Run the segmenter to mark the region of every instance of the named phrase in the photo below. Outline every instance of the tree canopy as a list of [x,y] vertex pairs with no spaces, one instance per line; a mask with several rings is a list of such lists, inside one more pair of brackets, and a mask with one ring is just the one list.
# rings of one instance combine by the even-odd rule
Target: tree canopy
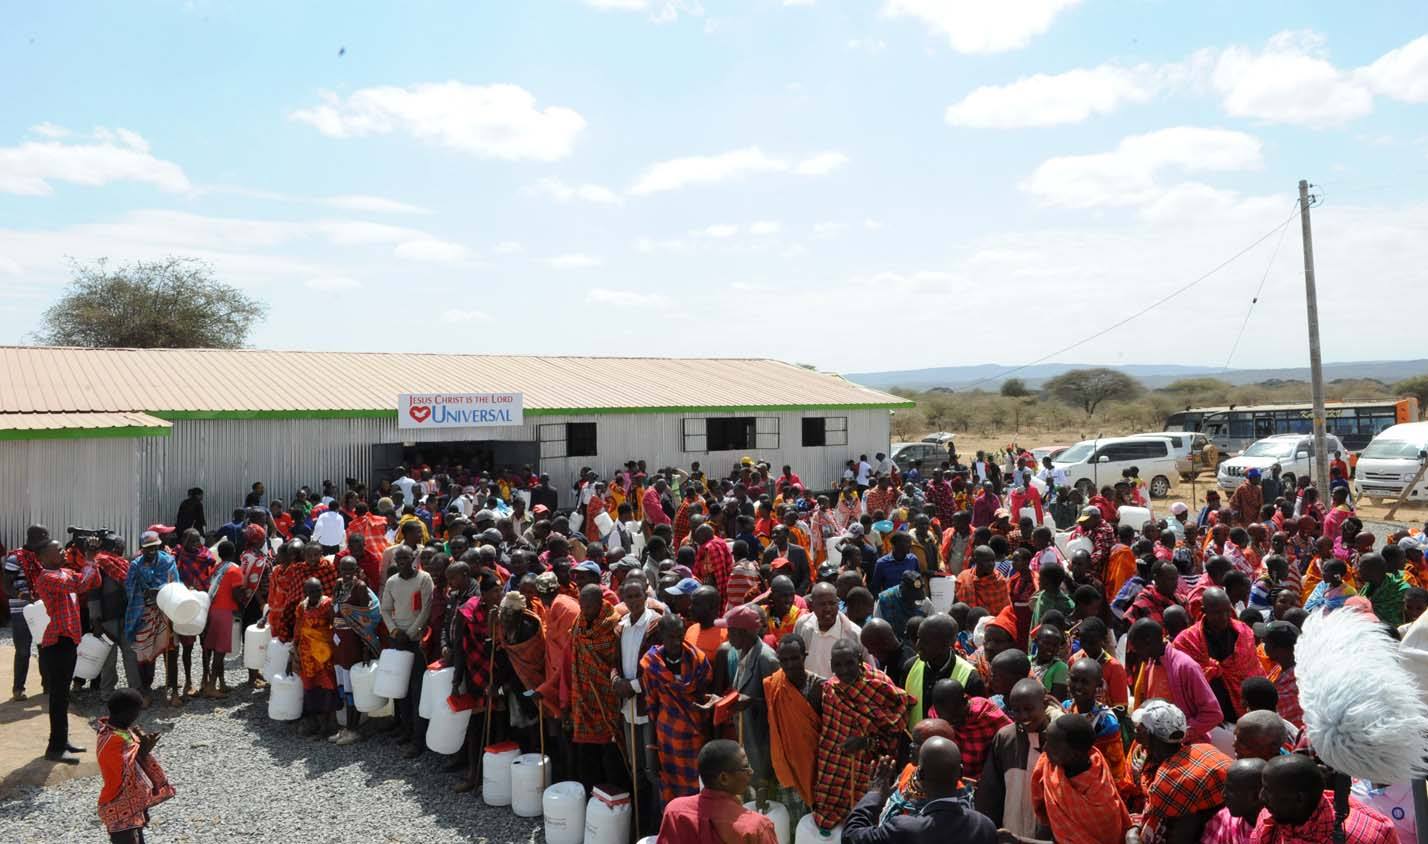
[[1142,391],[1142,386],[1133,378],[1123,373],[1107,368],[1091,368],[1070,371],[1044,382],[1044,390],[1065,403],[1082,409],[1089,418],[1104,401],[1123,401],[1136,398]]
[[267,305],[216,279],[209,264],[193,258],[171,257],[161,260],[110,267],[105,259],[90,265],[74,263],[74,278],[61,299],[44,312],[36,337],[43,344],[90,347],[155,348],[237,348],[243,346],[255,323],[267,313]]
[[1419,401],[1420,413],[1428,410],[1428,374],[1416,376],[1396,382],[1393,386],[1393,391],[1402,396],[1415,398]]
[[1007,397],[1023,397],[1031,395],[1031,393],[1023,379],[1019,378],[1008,378],[1001,384],[1000,391],[1001,395]]

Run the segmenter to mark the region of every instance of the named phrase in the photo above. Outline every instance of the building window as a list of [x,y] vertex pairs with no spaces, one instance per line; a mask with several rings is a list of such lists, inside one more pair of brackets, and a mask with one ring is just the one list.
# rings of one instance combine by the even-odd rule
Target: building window
[[732,417],[728,418],[710,418],[705,420],[706,438],[706,450],[712,452],[722,451],[749,450],[755,446],[756,438],[756,419],[752,417]]
[[566,423],[566,457],[580,457],[595,456],[597,452],[597,425],[593,422],[583,422],[579,423]]
[[597,452],[597,424],[592,422],[580,423],[547,423],[538,425],[538,433],[541,459],[596,456]]
[[802,447],[843,446],[847,446],[847,417],[804,417],[802,421]]

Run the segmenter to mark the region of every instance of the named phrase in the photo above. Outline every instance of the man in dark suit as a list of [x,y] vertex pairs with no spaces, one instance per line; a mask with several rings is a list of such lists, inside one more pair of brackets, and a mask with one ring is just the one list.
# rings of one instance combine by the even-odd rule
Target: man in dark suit
[[917,775],[927,801],[919,813],[893,816],[885,824],[879,825],[881,809],[891,788],[894,766],[891,759],[881,759],[875,768],[872,788],[856,806],[845,822],[843,840],[849,844],[929,844],[953,841],[969,844],[995,844],[997,837],[996,827],[989,818],[963,807],[957,796],[962,769],[960,752],[955,743],[945,738],[933,737],[923,743],[918,754]]

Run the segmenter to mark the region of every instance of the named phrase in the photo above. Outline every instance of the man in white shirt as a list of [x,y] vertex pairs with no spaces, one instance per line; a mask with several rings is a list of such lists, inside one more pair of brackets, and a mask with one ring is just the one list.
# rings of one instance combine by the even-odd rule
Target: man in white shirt
[[314,523],[312,539],[322,546],[324,555],[331,555],[337,552],[345,540],[345,520],[340,511],[330,507],[317,517]]
[[1048,485],[1047,496],[1048,503],[1054,501],[1058,490],[1069,485],[1069,478],[1066,469],[1054,466],[1051,456],[1043,457],[1043,468],[1037,476]]
[[877,462],[876,470],[879,476],[885,477],[889,477],[894,473],[898,471],[898,467],[893,460],[883,453],[880,452],[874,455]]
[[[642,574],[634,572],[627,575],[620,588],[620,597],[628,612],[615,624],[620,646],[619,670],[612,678],[616,693],[622,698],[621,713],[626,726],[617,741],[627,746],[626,758],[634,758],[639,769],[637,776],[644,778],[647,761],[644,748],[653,742],[643,695],[644,690],[638,677],[641,658],[657,639],[656,634],[661,614],[647,605],[647,587]],[[653,800],[641,800],[641,828],[647,828],[652,815]],[[637,745],[628,748],[632,736]]]
[[814,585],[810,594],[811,613],[803,616],[795,623],[794,634],[803,640],[807,650],[806,665],[808,671],[825,678],[832,676],[831,655],[834,644],[841,639],[856,643],[860,641],[861,628],[838,610],[839,601],[834,584],[819,582]]
[[866,455],[860,455],[857,466],[856,484],[860,490],[866,489],[870,483],[870,477],[873,467],[869,462]]
[[407,469],[403,466],[398,466],[395,470],[397,478],[392,481],[392,486],[402,491],[404,500],[409,503],[414,503],[416,499],[413,496],[413,491],[417,484],[416,481],[408,476]]

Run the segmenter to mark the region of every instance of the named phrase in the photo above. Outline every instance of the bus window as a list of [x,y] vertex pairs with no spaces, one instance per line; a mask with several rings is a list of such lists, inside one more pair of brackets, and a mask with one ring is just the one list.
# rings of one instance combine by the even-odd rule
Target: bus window
[[1229,419],[1229,436],[1233,439],[1256,439],[1254,421],[1248,415],[1236,414]]
[[1254,435],[1256,439],[1262,439],[1274,435],[1276,431],[1275,421],[1272,415],[1266,414],[1254,416]]

